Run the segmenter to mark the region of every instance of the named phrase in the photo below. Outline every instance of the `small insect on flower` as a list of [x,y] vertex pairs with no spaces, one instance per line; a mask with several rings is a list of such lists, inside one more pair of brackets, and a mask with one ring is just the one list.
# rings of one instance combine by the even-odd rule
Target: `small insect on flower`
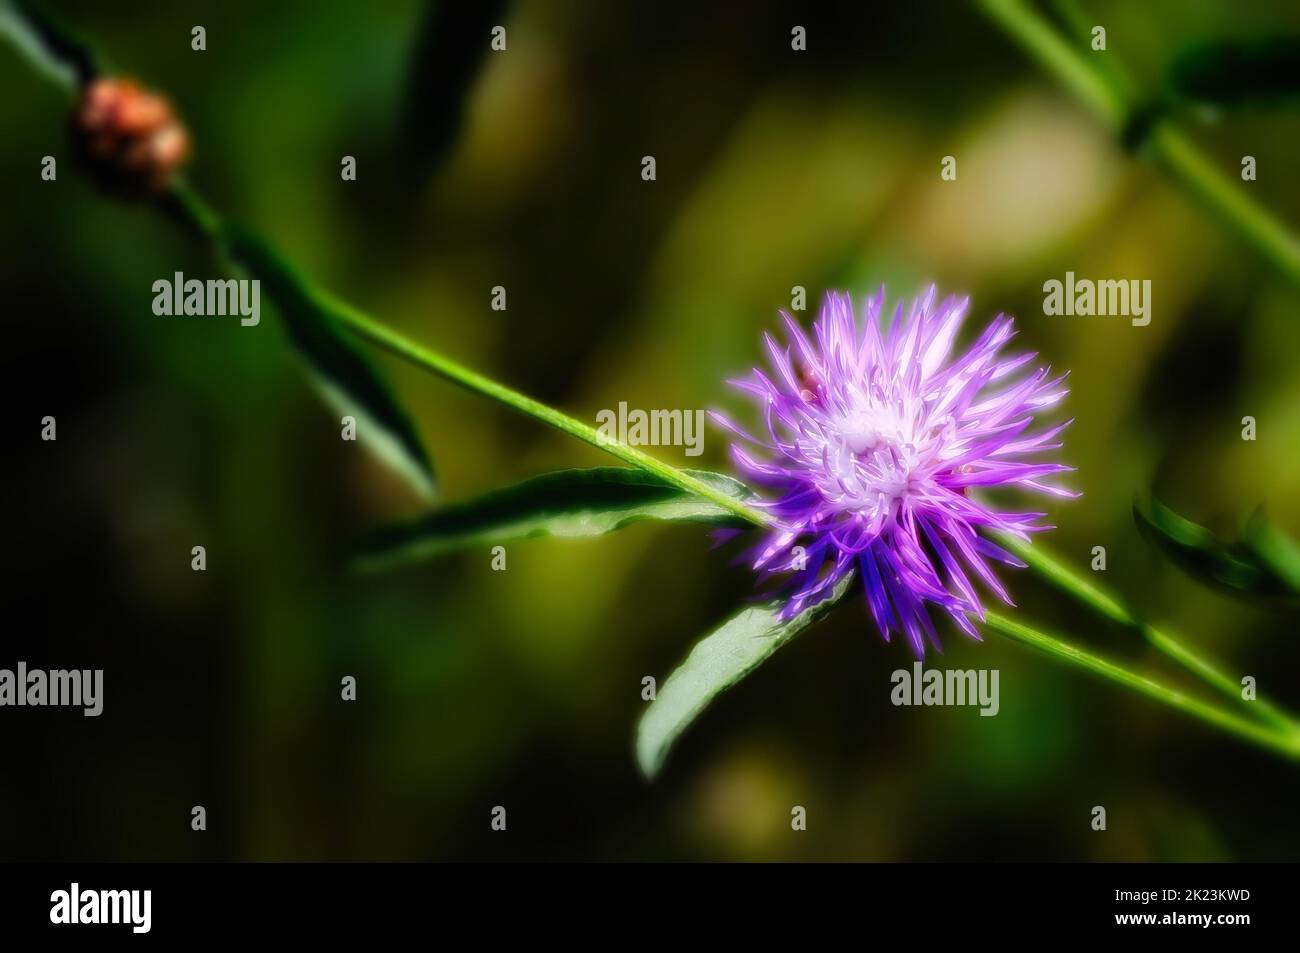
[[81,157],[97,180],[109,190],[135,195],[162,191],[170,185],[174,175],[189,156],[189,136],[165,99],[143,89],[130,79],[98,78],[85,85],[74,119],[73,128]]
[[927,644],[941,648],[926,604],[938,605],[966,634],[980,638],[970,616],[983,620],[984,611],[973,581],[979,580],[1009,605],[1011,599],[989,565],[989,560],[1023,568],[1024,564],[986,537],[998,529],[1026,539],[1029,532],[1047,529],[1041,513],[1000,512],[969,494],[973,487],[1017,486],[1069,498],[1078,495],[1042,480],[1073,468],[1035,458],[1062,445],[1052,441],[1071,421],[1028,434],[1037,414],[1062,401],[1064,375],[1053,377],[1045,366],[1018,377],[1035,354],[999,355],[1014,335],[1012,318],[999,314],[960,357],[949,359],[970,300],[950,297],[936,307],[934,287],[907,308],[900,301],[891,322],[883,322],[884,288],[866,302],[861,322],[847,293],[830,292],[809,338],[791,316],[783,312],[790,346],[764,335],[773,374],[759,370],[731,384],[758,401],[767,439],[755,437],[722,414],[713,419],[743,440],[730,448],[737,466],[763,490],[773,529],[751,555],[762,579],[785,574],[786,618],[824,599],[845,575],[859,569],[869,608],[884,639],[901,631],[919,657]]

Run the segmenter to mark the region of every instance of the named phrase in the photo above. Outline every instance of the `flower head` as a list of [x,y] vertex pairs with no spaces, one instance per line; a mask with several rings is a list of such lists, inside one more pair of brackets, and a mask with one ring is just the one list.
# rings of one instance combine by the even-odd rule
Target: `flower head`
[[927,603],[940,607],[971,637],[979,637],[970,617],[984,618],[976,580],[1009,604],[1010,598],[989,565],[990,561],[1024,567],[985,535],[996,529],[1027,539],[1027,532],[1051,528],[1037,522],[1046,514],[1001,512],[971,493],[979,487],[1014,486],[1061,496],[1076,495],[1041,481],[1070,467],[1038,459],[1070,421],[1029,434],[1036,415],[1064,398],[1064,375],[1053,378],[1048,367],[1018,374],[1036,355],[1000,355],[1014,334],[1012,318],[999,314],[960,357],[949,358],[969,301],[950,297],[936,306],[934,287],[907,308],[900,302],[891,321],[883,321],[884,289],[866,302],[861,322],[847,293],[829,293],[810,337],[785,313],[788,347],[765,335],[772,374],[760,369],[732,384],[758,401],[767,439],[756,438],[719,413],[713,418],[743,440],[730,448],[737,466],[765,492],[761,505],[773,519],[771,531],[752,554],[754,568],[766,578],[789,572],[787,617],[825,598],[844,576],[859,569],[870,610],[884,639],[900,631],[920,657],[927,641],[940,648]]

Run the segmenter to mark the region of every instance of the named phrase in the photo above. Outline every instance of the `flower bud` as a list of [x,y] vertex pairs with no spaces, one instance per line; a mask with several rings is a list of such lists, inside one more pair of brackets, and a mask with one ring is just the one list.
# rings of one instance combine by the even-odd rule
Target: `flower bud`
[[176,172],[189,156],[189,137],[167,101],[127,79],[99,78],[85,85],[74,119],[74,135],[80,155],[97,181],[110,190],[133,195],[161,192],[169,187]]

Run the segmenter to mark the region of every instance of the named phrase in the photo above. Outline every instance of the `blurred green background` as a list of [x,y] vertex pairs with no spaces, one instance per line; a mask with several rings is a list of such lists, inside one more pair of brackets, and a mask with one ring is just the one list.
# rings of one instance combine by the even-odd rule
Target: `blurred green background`
[[[153,316],[151,283],[174,272],[216,278],[220,265],[154,210],[98,195],[70,161],[67,102],[8,47],[1,47],[5,413],[14,421],[4,577],[11,627],[0,663],[106,668],[106,714],[29,709],[0,711],[0,859],[933,859],[1164,860],[1295,859],[1298,768],[993,636],[978,645],[946,626],[943,665],[1001,670],[1001,713],[891,707],[889,674],[913,661],[905,644],[883,645],[862,606],[852,603],[785,649],[703,715],[653,786],[636,775],[631,749],[643,675],[664,678],[693,642],[751,594],[751,576],[697,526],[639,524],[598,540],[512,543],[506,573],[491,572],[486,550],[358,577],[344,563],[359,535],[421,509],[403,484],[349,442],[306,380],[267,301],[261,325]],[[500,12],[509,49],[488,54],[483,10],[440,15],[418,2],[110,4],[70,0],[47,5],[118,67],[172,98],[196,143],[190,180],[219,209],[256,227],[323,285],[412,337],[591,423],[600,409],[737,406],[723,380],[760,361],[760,337],[803,284],[812,309],[827,286],[911,296],[928,283],[973,295],[971,333],[1000,310],[1017,315],[1021,344],[1072,375],[1066,450],[1082,499],[1049,507],[1058,529],[1045,542],[1080,568],[1098,544],[1109,550],[1105,583],[1283,703],[1300,706],[1297,614],[1209,591],[1163,560],[1135,530],[1130,504],[1147,491],[1227,535],[1258,503],[1295,536],[1300,530],[1300,293],[1104,130],[967,3],[826,6],[816,13],[773,4],[514,2]],[[439,465],[445,500],[460,500],[553,468],[607,464],[599,452],[399,363],[380,359]],[[1300,32],[1294,4],[1086,2],[1141,84],[1154,86],[1177,51],[1204,37]],[[1210,157],[1235,179],[1242,154],[1259,161],[1251,193],[1285,220],[1300,224],[1300,124],[1286,103],[1191,126]],[[1023,571],[1006,578],[1024,617],[1138,666],[1159,665],[1129,634],[1099,622]],[[1078,277],[1152,280],[1152,321],[1042,315],[1043,282]],[[655,450],[676,465],[727,468],[723,435],[710,429],[703,459]],[[58,417],[58,443],[40,443],[35,420]],[[45,154],[60,158],[57,183],[38,180]],[[508,808],[508,833],[489,831],[492,806]],[[790,51],[792,25],[808,27],[808,52]],[[341,156],[357,157],[358,181],[339,181]],[[339,701],[342,676],[358,678],[358,701]],[[189,830],[194,804],[208,808],[208,832]],[[194,544],[208,548],[207,573],[189,570]],[[792,805],[808,808],[808,831],[790,831]],[[1091,806],[1107,806],[1109,830],[1091,831]],[[508,311],[489,309],[491,286],[508,288]],[[958,180],[940,181],[942,156],[958,158]],[[206,26],[207,52],[189,49],[193,24]],[[657,182],[639,177],[644,154],[657,157]],[[461,94],[454,75],[485,52]],[[1240,439],[1245,414],[1258,418],[1258,440]]]

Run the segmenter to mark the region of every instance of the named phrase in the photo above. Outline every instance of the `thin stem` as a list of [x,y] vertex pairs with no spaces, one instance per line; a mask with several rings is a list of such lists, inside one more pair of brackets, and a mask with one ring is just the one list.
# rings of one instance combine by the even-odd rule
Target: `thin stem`
[[767,515],[728,496],[690,475],[634,447],[607,437],[591,426],[480,374],[411,341],[343,302],[325,293],[318,293],[318,300],[358,337],[462,387],[511,407],[600,449],[627,463],[657,475],[670,484],[708,500],[757,526],[768,526],[771,519]]
[[215,241],[220,240],[221,218],[184,180],[177,182],[163,198],[163,205],[172,214],[194,229],[203,237]]
[[1300,243],[1286,225],[1253,200],[1225,174],[1201,153],[1187,136],[1167,123],[1159,123],[1152,133],[1148,146],[1152,155],[1171,177],[1195,196],[1200,203],[1226,226],[1239,234],[1263,257],[1272,263],[1291,280],[1300,285]]
[[1047,634],[993,612],[987,612],[985,624],[986,628],[1059,659],[1070,663],[1192,716],[1240,738],[1293,759],[1300,759],[1300,732],[1293,727],[1283,730],[1266,727],[1254,721],[1234,715],[1079,648],[1058,637]]
[[1021,0],[979,0],[979,4],[986,14],[1011,36],[1045,68],[1052,73],[1080,99],[1097,113],[1119,133],[1128,117],[1128,107],[1115,89],[1094,71],[1073,46],[1060,36],[1051,24],[1028,8]]
[[[1290,233],[1286,225],[1251,198],[1197,149],[1188,137],[1170,125],[1169,121],[1155,116],[1144,144],[1151,157],[1204,207],[1290,280],[1300,285],[1300,242]],[[1022,0],[977,0],[984,12],[1046,69],[1105,121],[1117,133],[1123,133],[1134,114],[1135,104],[1088,62],[1085,56],[1057,33],[1053,26]]]
[[999,543],[1024,561],[1044,579],[1113,622],[1136,631],[1153,647],[1217,690],[1246,706],[1248,710],[1277,727],[1292,732],[1300,731],[1300,724],[1266,700],[1259,698],[1248,702],[1241,697],[1241,684],[1175,639],[1146,622],[1115,596],[1082,577],[1059,561],[1040,545],[1027,543],[1010,535],[999,534]]
[[[1090,44],[1092,29],[1095,25],[1074,0],[1051,0],[1050,5],[1065,28],[1069,39],[1078,43]],[[1135,84],[1116,56],[1111,54],[1091,58],[1096,64],[1097,70],[1110,85],[1122,104],[1129,102],[1135,91]]]

